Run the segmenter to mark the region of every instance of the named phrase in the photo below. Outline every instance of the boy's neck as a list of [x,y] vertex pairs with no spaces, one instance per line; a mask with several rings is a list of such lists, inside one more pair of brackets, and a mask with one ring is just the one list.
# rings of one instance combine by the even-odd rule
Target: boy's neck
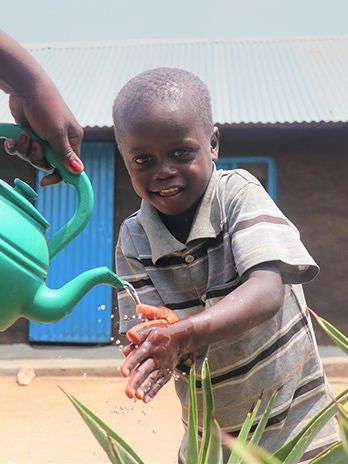
[[166,215],[158,211],[158,213],[162,221],[172,235],[178,240],[183,243],[185,243],[188,237],[198,205],[202,199],[200,199],[191,206],[188,210],[183,213],[176,215]]

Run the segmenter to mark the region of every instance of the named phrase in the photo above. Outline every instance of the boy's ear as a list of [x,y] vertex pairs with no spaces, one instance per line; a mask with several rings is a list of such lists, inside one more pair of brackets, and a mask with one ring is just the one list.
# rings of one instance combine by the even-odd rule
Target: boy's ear
[[213,161],[216,161],[218,157],[219,147],[219,129],[215,126],[213,130],[213,132],[210,143],[212,158]]

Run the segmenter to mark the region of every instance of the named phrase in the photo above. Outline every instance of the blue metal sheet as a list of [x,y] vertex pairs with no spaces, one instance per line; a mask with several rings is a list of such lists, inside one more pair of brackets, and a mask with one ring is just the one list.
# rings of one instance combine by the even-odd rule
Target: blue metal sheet
[[[114,173],[115,149],[114,143],[109,142],[85,142],[82,147],[82,158],[84,162],[86,172],[90,179],[93,187],[95,198],[95,204],[92,216],[86,228],[51,261],[46,285],[50,288],[59,288],[82,272],[89,269],[102,266],[113,268],[113,254]],[[99,285],[88,292],[69,316],[54,324],[41,324],[30,322],[29,340],[39,342],[66,343],[109,343],[111,336],[112,299],[112,288],[105,285]],[[52,225],[47,234],[48,239],[75,213],[77,195],[74,188],[65,184],[43,189],[36,187],[39,194],[37,207]]]

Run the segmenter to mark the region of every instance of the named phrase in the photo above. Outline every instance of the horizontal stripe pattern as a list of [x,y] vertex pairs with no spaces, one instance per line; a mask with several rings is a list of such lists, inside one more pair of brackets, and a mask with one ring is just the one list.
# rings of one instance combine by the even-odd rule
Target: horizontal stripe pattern
[[247,229],[255,225],[260,223],[273,224],[281,224],[288,225],[288,221],[284,218],[268,215],[259,215],[251,219],[245,220],[238,222],[234,229],[235,233],[241,230]]

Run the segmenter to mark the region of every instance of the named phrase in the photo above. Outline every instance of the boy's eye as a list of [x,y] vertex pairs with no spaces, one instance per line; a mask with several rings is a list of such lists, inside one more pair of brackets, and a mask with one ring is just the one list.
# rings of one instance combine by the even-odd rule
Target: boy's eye
[[139,165],[142,165],[150,161],[151,159],[151,155],[145,154],[141,155],[138,155],[133,158],[133,162]]
[[179,149],[181,150],[176,150],[172,152],[172,155],[176,158],[184,158],[188,156],[191,152],[189,149]]

